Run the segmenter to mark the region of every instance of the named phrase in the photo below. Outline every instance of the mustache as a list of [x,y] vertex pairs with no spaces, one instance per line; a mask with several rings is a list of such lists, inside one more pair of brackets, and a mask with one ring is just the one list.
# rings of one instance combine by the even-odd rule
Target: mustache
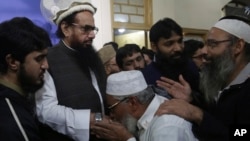
[[171,56],[169,56],[173,58],[180,57],[184,54],[181,52],[176,52]]

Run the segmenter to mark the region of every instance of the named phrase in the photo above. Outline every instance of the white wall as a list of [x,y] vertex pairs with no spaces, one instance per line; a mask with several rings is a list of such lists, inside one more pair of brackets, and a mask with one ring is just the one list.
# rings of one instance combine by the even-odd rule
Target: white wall
[[213,26],[215,22],[219,20],[222,15],[222,13],[221,9],[229,0],[182,0],[177,0],[175,6],[176,4],[175,14],[176,12],[176,21],[180,23],[182,27],[194,28],[201,29],[210,29],[212,25]]
[[221,17],[222,13],[221,8],[231,0],[152,0],[153,2],[153,23],[154,23],[158,20],[165,17],[169,17],[173,19],[177,22],[183,27],[187,28],[204,29],[208,29]]
[[[231,0],[152,0],[153,16],[153,23],[164,17],[168,17],[172,18],[177,22],[183,27],[186,28],[205,29],[207,30],[221,17],[222,13],[221,8]],[[111,19],[110,0],[92,0],[93,4],[97,7],[97,12],[95,15],[95,22],[97,27],[99,27],[99,32],[96,37],[94,41],[94,46],[98,51],[103,45],[105,43],[113,40],[113,35],[112,24]]]
[[92,3],[97,7],[97,11],[95,15],[94,14],[95,19],[95,23],[99,30],[98,34],[97,34],[93,44],[95,46],[96,50],[99,50],[103,45],[105,43],[109,42],[113,40],[113,33],[111,21],[110,4],[110,0],[92,0]]
[[181,0],[152,0],[152,4],[153,18],[152,17],[153,21],[153,24],[159,20],[160,19],[165,17],[169,17],[174,19],[175,17],[175,1],[183,1]]

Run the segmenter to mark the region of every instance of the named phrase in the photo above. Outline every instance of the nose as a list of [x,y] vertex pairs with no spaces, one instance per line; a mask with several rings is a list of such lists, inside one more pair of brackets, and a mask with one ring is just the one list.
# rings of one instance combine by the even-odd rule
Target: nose
[[183,49],[183,43],[178,43],[177,41],[174,45],[174,50],[175,52],[180,51]]
[[202,47],[202,52],[205,54],[207,54],[208,46],[206,45],[204,45],[203,49]]
[[134,62],[134,66],[137,67],[139,67],[139,62],[135,60]]
[[134,69],[136,70],[141,69],[140,62],[138,61],[134,61]]
[[46,59],[42,62],[41,67],[43,69],[48,69],[49,67],[47,59]]
[[207,50],[207,56],[208,58],[211,54],[212,48],[207,47],[206,52]]
[[96,35],[94,31],[95,30],[91,30],[88,35],[88,37],[93,38],[94,39]]

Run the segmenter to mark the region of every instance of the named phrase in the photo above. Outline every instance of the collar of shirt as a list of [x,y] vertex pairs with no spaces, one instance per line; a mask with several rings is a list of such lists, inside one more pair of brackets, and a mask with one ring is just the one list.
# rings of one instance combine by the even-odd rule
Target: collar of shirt
[[217,97],[215,97],[215,99],[217,102],[220,97],[223,91],[230,88],[230,86],[243,83],[245,81],[250,77],[250,63],[248,63],[239,74],[228,86],[223,89],[224,90],[219,91],[219,93]]
[[222,90],[228,89],[230,86],[243,83],[245,81],[250,77],[250,63],[249,63],[244,67],[243,71],[242,69],[241,71],[237,77],[225,88]]
[[63,44],[68,48],[71,50],[75,51],[76,50],[70,47],[62,40]]
[[144,130],[146,130],[150,124],[150,123],[154,117],[155,112],[157,111],[161,103],[162,103],[167,99],[163,97],[158,95],[155,95],[155,96],[151,102],[142,116],[138,121],[137,125],[139,130],[139,131]]
[[22,88],[17,85],[14,84],[7,81],[3,79],[0,79],[0,84],[1,84],[11,89],[12,89],[20,94],[20,95],[25,96],[25,93]]

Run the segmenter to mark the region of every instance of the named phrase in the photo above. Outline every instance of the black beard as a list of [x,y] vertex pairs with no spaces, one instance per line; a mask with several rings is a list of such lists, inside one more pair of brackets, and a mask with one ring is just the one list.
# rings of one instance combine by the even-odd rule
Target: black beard
[[[18,75],[18,79],[20,83],[21,87],[27,94],[29,93],[34,93],[43,86],[44,82],[45,81],[41,80],[41,83],[37,84],[35,79],[28,75],[24,67],[23,66],[22,64],[20,67],[20,71]],[[27,96],[29,95],[25,95]]]
[[[76,51],[76,55],[80,62],[84,71],[87,73],[89,72],[88,68],[89,68],[94,72],[99,83],[98,83],[101,90],[101,93],[105,93],[106,87],[106,73],[104,67],[100,58],[92,45],[84,44],[86,45],[78,44],[71,44],[71,47],[75,49]],[[91,79],[90,77],[89,79]]]
[[94,70],[98,69],[99,65],[102,65],[101,60],[96,52],[96,51],[92,45],[85,44],[84,46],[81,44],[73,44],[75,45],[71,45],[73,49],[74,48],[77,51],[77,55],[79,59],[80,59],[84,66],[86,66]]
[[201,91],[204,93],[206,101],[208,102],[212,102],[213,101],[215,97],[217,97],[219,92],[222,88],[226,87],[229,75],[230,75],[233,70],[235,66],[235,63],[232,58],[231,55],[232,54],[230,48],[228,48],[223,54],[218,57],[209,59],[211,62],[203,67],[201,71],[200,86]]
[[[184,53],[179,52],[174,55],[175,56],[165,57],[167,56],[161,53],[159,51],[156,55],[156,63],[159,69],[162,71],[163,75],[163,76],[167,77],[176,81],[179,81],[179,78],[178,78],[181,73],[182,75],[184,71],[185,72],[186,69],[185,68],[188,59],[182,54]],[[175,58],[176,56],[180,56],[180,58]]]

